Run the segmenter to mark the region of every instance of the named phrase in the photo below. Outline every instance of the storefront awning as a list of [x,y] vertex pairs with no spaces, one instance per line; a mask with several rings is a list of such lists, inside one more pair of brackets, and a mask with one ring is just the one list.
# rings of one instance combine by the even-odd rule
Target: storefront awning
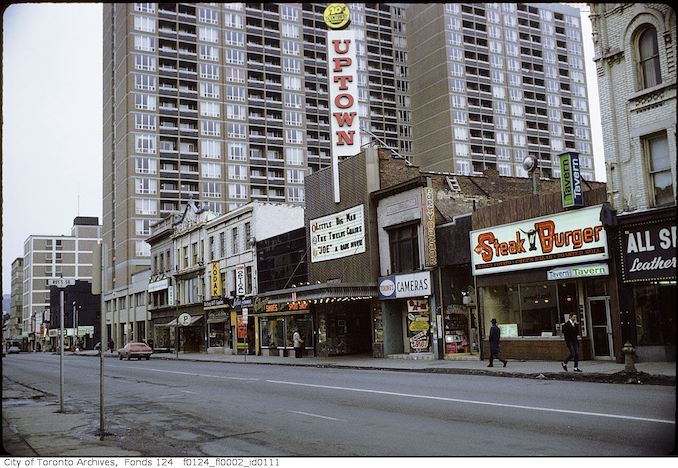
[[[158,327],[173,327],[177,326],[177,319],[173,319],[173,320],[165,324],[156,324],[153,326]],[[203,319],[203,316],[191,316],[191,318],[189,322],[186,326],[192,326],[197,322],[202,319]]]
[[164,327],[175,326],[177,322],[177,320],[175,319],[167,323],[155,324],[154,323],[154,327]]
[[310,285],[273,291],[261,294],[255,300],[253,313],[259,313],[263,312],[266,304],[284,304],[292,302],[304,302],[312,304],[321,304],[333,302],[339,302],[361,300],[369,300],[378,296],[377,284],[359,284],[349,283],[345,284],[337,283],[323,283],[321,284]]
[[219,317],[215,318],[209,318],[207,322],[209,324],[218,323],[222,323],[228,321],[229,317]]

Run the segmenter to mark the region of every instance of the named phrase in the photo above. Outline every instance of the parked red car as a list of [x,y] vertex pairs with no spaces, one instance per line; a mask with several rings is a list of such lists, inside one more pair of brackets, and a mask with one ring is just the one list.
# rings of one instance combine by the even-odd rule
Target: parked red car
[[142,357],[149,360],[152,353],[152,349],[144,343],[136,342],[131,342],[126,344],[123,348],[118,349],[119,359],[122,360],[125,356],[129,360],[133,357],[137,357],[140,361]]

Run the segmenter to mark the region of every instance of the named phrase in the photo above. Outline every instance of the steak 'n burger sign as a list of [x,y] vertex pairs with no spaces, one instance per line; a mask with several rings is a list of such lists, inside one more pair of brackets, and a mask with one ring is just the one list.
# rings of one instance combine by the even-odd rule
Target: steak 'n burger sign
[[526,220],[519,222],[472,231],[470,235],[470,244],[473,276],[559,265],[604,260],[608,260],[607,239],[605,230],[600,219],[602,204],[592,207]]

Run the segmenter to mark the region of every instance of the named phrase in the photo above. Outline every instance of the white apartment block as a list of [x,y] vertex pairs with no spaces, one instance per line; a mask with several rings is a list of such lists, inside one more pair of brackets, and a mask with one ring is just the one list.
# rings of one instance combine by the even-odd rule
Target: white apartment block
[[676,11],[667,4],[624,3],[604,4],[590,3],[601,107],[608,193],[610,202],[619,213],[676,205],[676,110]]
[[46,281],[52,278],[60,277],[91,282],[92,278],[92,253],[97,243],[101,238],[101,228],[96,217],[75,217],[70,236],[56,235],[31,235],[24,241],[23,274],[23,291],[21,325],[23,337],[28,337],[32,333],[31,324],[32,317],[41,316],[45,311],[49,311],[50,291]]

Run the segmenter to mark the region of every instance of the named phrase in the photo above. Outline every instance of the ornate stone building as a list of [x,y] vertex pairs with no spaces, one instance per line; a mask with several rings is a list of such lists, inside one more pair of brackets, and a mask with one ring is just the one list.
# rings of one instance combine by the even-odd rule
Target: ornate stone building
[[602,4],[593,3],[590,7],[599,87],[607,177],[608,199],[616,210],[617,237],[609,240],[616,251],[620,315],[624,340],[636,345],[639,358],[647,360],[675,360],[676,248],[676,19],[674,8],[665,3]]

